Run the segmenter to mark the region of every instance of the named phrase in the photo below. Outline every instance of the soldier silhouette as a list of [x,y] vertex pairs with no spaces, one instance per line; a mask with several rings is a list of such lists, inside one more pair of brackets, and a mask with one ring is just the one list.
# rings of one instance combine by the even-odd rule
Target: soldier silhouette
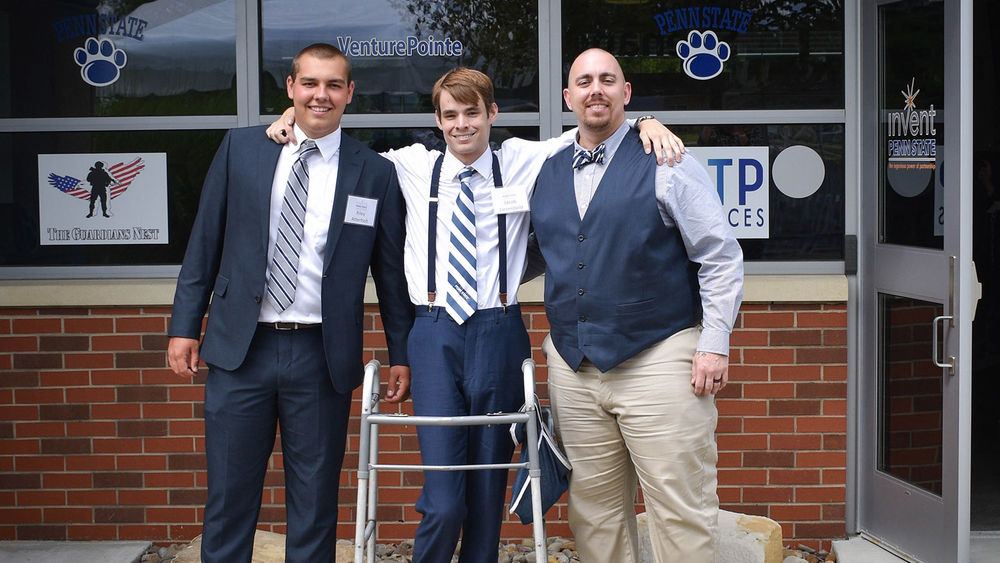
[[105,171],[103,162],[97,161],[93,167],[91,167],[86,179],[91,186],[89,205],[89,214],[85,217],[89,218],[93,216],[95,204],[98,197],[100,198],[103,216],[109,217],[107,210],[107,186],[119,183]]

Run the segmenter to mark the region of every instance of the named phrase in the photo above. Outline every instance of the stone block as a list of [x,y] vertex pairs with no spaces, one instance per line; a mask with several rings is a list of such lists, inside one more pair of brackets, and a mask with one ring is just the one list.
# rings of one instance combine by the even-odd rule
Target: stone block
[[[782,537],[781,529],[777,522],[764,517],[741,514],[720,510],[718,528],[718,540],[716,548],[716,561],[720,563],[783,563]],[[647,516],[643,513],[637,516],[637,521],[640,540],[640,563],[653,563]]]
[[[255,533],[252,563],[284,563],[285,557],[285,535],[258,530]],[[178,552],[172,563],[201,563],[200,555],[201,537],[199,534],[186,548]],[[348,561],[353,560],[353,554]],[[340,563],[339,557],[336,562]]]

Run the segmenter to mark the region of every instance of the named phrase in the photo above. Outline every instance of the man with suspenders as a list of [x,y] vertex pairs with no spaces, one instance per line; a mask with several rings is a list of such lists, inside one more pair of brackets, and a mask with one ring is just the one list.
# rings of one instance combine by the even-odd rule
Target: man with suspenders
[[[545,159],[574,142],[575,130],[546,141],[506,140],[496,152],[489,150],[490,129],[498,114],[491,81],[483,72],[459,67],[443,75],[433,87],[432,97],[437,125],[443,132],[448,151],[432,151],[419,144],[381,154],[394,163],[406,204],[405,272],[416,318],[408,343],[414,413],[429,416],[455,416],[515,411],[523,401],[520,365],[530,354],[530,344],[515,294],[525,269],[530,199],[535,179]],[[413,563],[449,563],[462,534],[461,563],[496,561],[507,478],[507,470],[478,470],[462,472],[425,471],[425,484],[416,508],[423,516],[414,541]],[[419,426],[418,431],[422,460],[425,465],[509,463],[514,447],[504,425],[463,427]],[[652,119],[650,123],[655,152],[671,157],[682,150],[681,141]],[[280,143],[288,139],[283,118],[267,129],[270,137]],[[389,398],[407,390],[388,389]]]

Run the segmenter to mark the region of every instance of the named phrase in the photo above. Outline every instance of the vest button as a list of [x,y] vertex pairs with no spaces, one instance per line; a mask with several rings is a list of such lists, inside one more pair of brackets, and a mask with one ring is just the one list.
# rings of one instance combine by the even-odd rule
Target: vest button
[[585,315],[581,315],[580,317],[579,315],[579,322],[585,322],[587,321],[587,317]]
[[258,303],[258,305],[261,301],[261,296],[259,295],[255,295],[254,298],[255,303]]
[[579,234],[581,235],[578,235],[578,239],[581,243],[582,242],[585,240],[585,236],[583,234]]
[[578,288],[578,295],[584,295],[585,293],[584,289],[580,288],[579,290]]
[[583,269],[585,265],[581,262],[579,263],[578,264],[578,269]]

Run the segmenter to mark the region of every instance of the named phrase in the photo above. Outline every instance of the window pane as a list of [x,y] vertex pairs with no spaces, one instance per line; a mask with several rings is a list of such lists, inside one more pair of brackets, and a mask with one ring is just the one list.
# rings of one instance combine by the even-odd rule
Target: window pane
[[944,2],[891,3],[879,7],[879,69],[880,145],[885,148],[879,152],[879,242],[939,249],[944,248],[944,214],[943,201],[945,189],[943,161],[945,138],[944,75]]
[[[201,131],[124,131],[106,132],[22,133],[0,135],[0,235],[6,242],[0,251],[0,266],[131,265],[175,264],[181,263],[198,204],[201,187],[211,160],[226,131],[220,130]],[[40,162],[61,161],[69,155],[105,155],[110,153],[144,156],[148,162],[150,153],[165,153],[166,198],[169,244],[159,244],[100,243],[80,245],[73,241],[72,229],[78,228],[108,231],[113,227],[131,229],[134,225],[124,210],[144,203],[144,198],[162,188],[162,180],[149,162],[119,199],[115,198],[113,186],[106,202],[113,218],[102,218],[100,201],[95,202],[95,217],[86,219],[88,200],[70,193],[58,193],[57,184],[68,188],[65,178],[80,179],[80,189],[89,190],[87,168],[56,164],[43,170],[39,179]],[[40,223],[40,200],[50,201],[52,193],[58,209],[63,211],[69,238],[66,244],[59,243],[58,237],[49,237],[42,245]],[[162,214],[162,210],[145,208],[141,214]],[[108,161],[105,167],[110,168],[115,161]],[[89,162],[105,158],[94,156]]]
[[[842,124],[782,124],[778,125],[723,125],[670,127],[682,138],[692,154],[705,166],[721,195],[727,218],[739,238],[746,260],[843,260],[845,227],[844,129]],[[765,173],[768,181],[765,191],[763,179]]]
[[[134,265],[181,264],[198,206],[201,188],[210,163],[226,131],[145,131],[32,133],[4,134],[0,134],[0,236],[7,242],[0,251],[0,266]],[[89,185],[87,167],[109,153],[142,156],[148,161],[165,152],[166,201],[169,242],[154,244],[131,243],[97,237],[98,244],[81,244],[74,228],[108,233],[113,227],[129,229],[131,237],[133,224],[123,220],[129,205],[146,205],[156,198],[148,198],[160,185],[150,162],[128,189],[117,200],[114,186],[107,187],[109,197],[105,202],[112,218],[102,218],[102,203],[96,199],[92,218],[88,218]],[[445,146],[438,128],[358,129],[344,131],[379,151],[399,148],[418,142],[438,150]],[[44,235],[42,217],[51,210],[40,210],[40,201],[54,201],[65,217],[67,239],[64,243],[56,236]],[[537,140],[538,127],[493,127],[491,141],[497,143],[513,136]],[[78,154],[87,163],[74,169],[58,164]],[[61,194],[57,186],[68,188],[66,177],[79,180],[77,198],[71,189]],[[56,166],[43,166],[55,160]],[[110,169],[114,161],[108,161],[106,167]]]
[[932,349],[934,324],[933,319],[943,313],[941,304],[887,294],[879,294],[879,330],[882,343],[879,361],[879,396],[878,469],[939,496],[942,492],[942,416],[943,412],[942,369],[934,365],[932,355],[941,351]]
[[564,83],[573,60],[584,48],[601,47],[616,55],[634,89],[629,110],[793,109],[844,108],[843,3],[827,0],[792,2],[721,0],[694,8],[690,2],[670,1],[635,2],[619,0],[576,0],[562,2]]
[[494,80],[496,102],[503,111],[538,111],[538,33],[536,0],[517,0],[487,3],[441,2],[421,0],[335,0],[318,2],[264,0],[261,9],[262,29],[261,114],[279,113],[289,106],[285,85],[293,56],[310,43],[327,42],[343,50],[351,58],[356,89],[349,113],[416,113],[432,111],[431,89],[440,75],[456,66],[468,66],[483,71]]
[[213,0],[191,0],[180,3],[162,1],[101,3],[42,0],[33,2],[7,2],[0,10],[0,48],[9,55],[0,59],[0,118],[235,114],[235,16],[232,2]]

